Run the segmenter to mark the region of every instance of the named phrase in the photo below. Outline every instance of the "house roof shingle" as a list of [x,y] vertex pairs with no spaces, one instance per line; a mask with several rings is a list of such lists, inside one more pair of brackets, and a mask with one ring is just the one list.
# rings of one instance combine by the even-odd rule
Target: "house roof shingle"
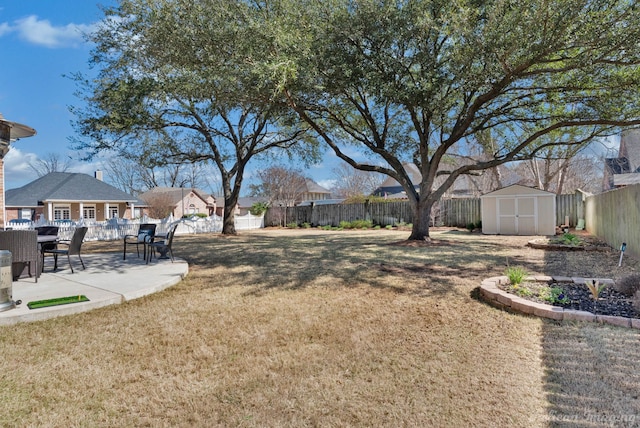
[[52,172],[37,179],[20,188],[7,190],[5,194],[5,207],[35,207],[46,202],[60,201],[97,202],[136,202],[136,198],[102,181],[83,173]]

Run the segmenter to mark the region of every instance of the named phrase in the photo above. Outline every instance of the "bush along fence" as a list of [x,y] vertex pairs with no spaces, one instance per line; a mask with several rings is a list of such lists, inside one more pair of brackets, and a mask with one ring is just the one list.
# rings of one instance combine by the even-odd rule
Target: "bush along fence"
[[[358,220],[370,220],[373,224],[384,227],[388,225],[408,224],[413,222],[413,213],[408,201],[385,201],[348,204],[317,204],[308,206],[286,207],[270,207],[265,214],[265,226],[295,226],[309,225],[315,227],[329,226],[338,227],[341,222],[352,222]],[[481,203],[480,198],[450,198],[441,200],[432,207],[430,226],[439,226],[468,228],[472,225],[478,226],[481,222]],[[581,191],[574,194],[558,195],[556,199],[556,217],[559,225],[564,224],[565,216],[569,217],[570,225],[575,226],[580,218],[584,218],[584,203],[585,195]]]
[[[32,229],[36,227],[50,225],[59,227],[58,237],[64,240],[70,240],[77,226],[88,226],[85,242],[99,240],[106,241],[123,239],[126,234],[136,234],[140,223],[157,223],[156,233],[161,234],[167,233],[171,225],[177,221],[180,223],[176,231],[176,235],[184,234],[217,233],[222,232],[222,217],[215,215],[209,217],[199,217],[195,216],[176,220],[171,216],[164,219],[154,219],[146,218],[133,220],[123,219],[112,219],[103,222],[89,221],[56,221],[50,222],[44,221],[14,224],[7,224],[7,229]],[[236,231],[258,229],[265,227],[263,217],[249,214],[243,216],[235,216]]]

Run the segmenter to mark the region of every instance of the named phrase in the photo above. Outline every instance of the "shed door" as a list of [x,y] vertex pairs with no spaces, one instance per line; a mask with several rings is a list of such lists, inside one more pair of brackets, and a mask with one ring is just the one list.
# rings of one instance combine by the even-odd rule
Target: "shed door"
[[508,235],[536,235],[536,197],[507,197],[507,198],[497,198],[498,218],[498,233]]

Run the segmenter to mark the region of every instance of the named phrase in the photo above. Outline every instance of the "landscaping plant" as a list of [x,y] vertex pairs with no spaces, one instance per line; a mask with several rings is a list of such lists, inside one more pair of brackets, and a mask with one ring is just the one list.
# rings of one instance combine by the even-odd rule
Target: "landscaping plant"
[[519,266],[511,266],[506,269],[505,274],[509,279],[511,285],[516,286],[521,284],[527,275],[527,273],[525,269]]
[[606,284],[600,284],[598,280],[592,280],[585,283],[590,292],[592,297],[594,301],[597,301],[601,292],[605,288]]
[[538,296],[539,298],[548,302],[552,304],[560,304],[560,305],[568,303],[569,299],[565,295],[563,290],[559,287],[546,287],[541,289]]

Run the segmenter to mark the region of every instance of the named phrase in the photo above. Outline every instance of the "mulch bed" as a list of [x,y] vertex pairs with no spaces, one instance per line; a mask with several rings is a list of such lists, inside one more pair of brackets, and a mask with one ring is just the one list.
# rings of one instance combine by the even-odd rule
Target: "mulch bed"
[[542,282],[538,283],[523,283],[520,287],[528,289],[532,294],[528,296],[517,293],[509,286],[502,289],[522,298],[540,303],[552,304],[538,297],[539,290],[543,287],[557,287],[561,288],[568,302],[564,304],[556,302],[551,305],[561,307],[567,309],[585,311],[599,315],[605,315],[618,316],[630,318],[640,318],[640,312],[635,309],[631,300],[626,296],[618,292],[610,286],[606,286],[600,293],[598,302],[594,301],[589,290],[585,284],[569,282],[557,282],[545,283]]
[[598,301],[594,301],[589,290],[584,284],[569,283],[552,284],[561,288],[564,292],[565,296],[570,300],[568,304],[555,304],[567,309],[579,310],[590,312],[595,314],[604,315],[620,316],[630,318],[640,318],[640,313],[634,308],[630,299],[626,296],[616,291],[610,286],[605,287],[601,292]]

